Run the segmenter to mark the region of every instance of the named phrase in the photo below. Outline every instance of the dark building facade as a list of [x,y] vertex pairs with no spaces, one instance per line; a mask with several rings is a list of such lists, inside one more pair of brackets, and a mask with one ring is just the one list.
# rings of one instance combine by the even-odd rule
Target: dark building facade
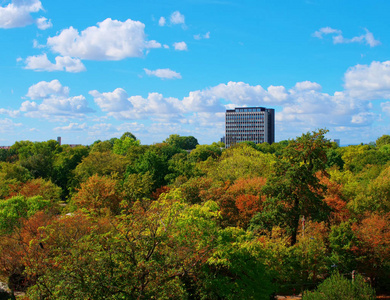
[[274,109],[270,109],[262,107],[242,107],[231,110],[226,110],[225,119],[225,144],[227,148],[237,143],[245,141],[251,141],[257,144],[265,142],[272,144],[275,140],[275,114]]

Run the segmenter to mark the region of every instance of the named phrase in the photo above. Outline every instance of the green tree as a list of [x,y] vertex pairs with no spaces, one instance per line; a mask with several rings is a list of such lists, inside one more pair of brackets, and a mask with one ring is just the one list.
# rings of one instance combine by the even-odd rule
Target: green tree
[[148,172],[152,177],[154,184],[154,189],[166,185],[165,176],[169,173],[168,166],[168,160],[166,156],[160,154],[154,149],[149,149],[137,159],[133,166],[128,166],[126,174],[138,174],[136,173],[144,174]]
[[100,176],[117,176],[122,179],[128,163],[127,159],[120,155],[114,153],[110,151],[106,152],[94,152],[83,158],[81,163],[77,165],[74,171],[74,176],[73,180],[72,187],[76,187],[79,183],[84,181],[94,174],[98,174]]
[[138,140],[135,135],[130,132],[126,132],[124,133],[123,133],[120,139],[123,140],[128,139],[126,138],[130,138],[134,140]]
[[342,275],[338,273],[334,273],[331,277],[327,278],[324,282],[319,285],[315,291],[306,291],[303,295],[302,300],[348,300],[352,299],[357,300],[375,300],[375,290],[373,290],[369,284],[364,281],[363,277],[358,273],[353,281],[348,280]]
[[207,174],[207,175],[215,180],[224,181],[231,180],[229,181],[234,181],[239,178],[262,177],[266,177],[270,174],[275,159],[273,155],[269,154],[265,154],[243,143],[240,143],[224,151],[218,161],[213,160],[209,160],[199,164],[199,168]]
[[382,147],[382,146],[390,144],[390,135],[383,135],[377,139],[376,142],[376,146],[378,147]]
[[315,172],[325,172],[326,160],[326,151],[330,146],[330,142],[323,137],[327,131],[321,129],[318,131],[304,134],[296,139],[291,141],[285,149],[283,156],[278,160],[274,166],[275,172],[268,180],[264,190],[267,196],[261,218],[262,222],[268,223],[267,227],[271,228],[275,225],[285,226],[291,234],[291,245],[296,244],[299,223],[302,216],[317,221],[325,220],[329,212],[329,208],[323,200],[323,195],[325,190],[325,186],[321,184]]
[[140,145],[140,141],[132,138],[133,137],[127,137],[127,136],[120,139],[117,139],[114,143],[113,148],[113,152],[116,154],[122,155],[126,155],[130,148],[141,146]]
[[9,199],[0,201],[0,233],[11,233],[15,228],[20,226],[22,220],[30,217],[40,210],[48,209],[53,207],[53,203],[49,200],[45,200],[40,196],[30,197],[16,196]]
[[190,159],[188,153],[176,153],[168,162],[168,166],[169,174],[166,175],[165,178],[169,183],[174,183],[177,178],[182,182],[187,180],[193,177],[200,176],[202,173],[197,167],[195,162]]
[[193,160],[197,162],[202,161],[206,161],[210,156],[212,159],[216,159],[220,157],[222,153],[221,147],[215,143],[211,144],[213,145],[197,145],[195,149],[191,151],[189,157]]
[[113,144],[109,141],[98,141],[92,144],[90,152],[92,153],[93,152],[102,152],[111,151],[113,147]]
[[88,156],[88,148],[84,146],[70,147],[64,144],[63,151],[57,154],[54,159],[53,166],[52,176],[51,177],[53,182],[61,188],[62,192],[61,196],[64,201],[68,196],[70,191],[69,188],[71,186],[74,179],[74,171],[84,158]]
[[192,136],[181,136],[177,134],[171,134],[164,142],[166,143],[185,150],[190,150],[195,149],[195,148],[198,144],[198,142],[196,138]]

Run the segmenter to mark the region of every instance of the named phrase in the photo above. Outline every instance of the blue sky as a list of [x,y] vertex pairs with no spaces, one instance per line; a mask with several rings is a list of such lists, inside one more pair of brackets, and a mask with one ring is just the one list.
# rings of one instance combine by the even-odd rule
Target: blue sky
[[329,129],[328,138],[339,138],[342,145],[372,142],[384,134],[390,134],[390,21],[388,17],[390,2],[385,0],[360,1],[320,0],[273,1],[251,0],[144,0],[140,1],[120,0],[112,1],[0,0],[0,145],[10,145],[19,140],[43,141],[61,136],[64,143],[90,144],[99,139],[103,140],[121,136],[123,132],[130,131],[145,144],[161,142],[171,134],[194,135],[203,145],[219,140],[224,134],[224,113],[227,108],[243,106],[263,106],[276,109],[276,141],[294,138],[305,132],[323,128]]

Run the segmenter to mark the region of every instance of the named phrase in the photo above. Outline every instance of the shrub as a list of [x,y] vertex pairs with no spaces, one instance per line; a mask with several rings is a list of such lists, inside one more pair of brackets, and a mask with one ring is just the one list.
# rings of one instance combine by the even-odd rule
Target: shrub
[[355,277],[354,281],[348,280],[339,273],[335,273],[319,285],[315,291],[305,291],[302,299],[305,300],[361,300],[375,299],[375,291],[369,284],[365,282],[362,276],[358,274]]

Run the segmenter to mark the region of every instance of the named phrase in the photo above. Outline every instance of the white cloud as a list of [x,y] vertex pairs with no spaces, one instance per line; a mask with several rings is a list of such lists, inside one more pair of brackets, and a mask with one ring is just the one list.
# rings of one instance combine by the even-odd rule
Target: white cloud
[[17,128],[22,126],[22,124],[20,123],[15,123],[11,120],[6,118],[7,119],[0,119],[0,132],[2,133],[11,132]]
[[17,110],[12,110],[1,108],[0,109],[0,114],[7,115],[14,118],[19,116],[20,114],[21,113]]
[[165,69],[150,70],[145,68],[144,70],[146,74],[150,76],[154,76],[158,77],[162,79],[182,79],[181,74],[167,68]]
[[375,114],[371,112],[362,112],[360,113],[352,116],[352,118],[351,123],[354,124],[362,126],[363,125],[369,125],[377,118],[376,114]]
[[144,30],[145,26],[143,23],[129,19],[124,22],[119,21],[108,18],[95,26],[91,26],[79,33],[77,29],[70,27],[61,31],[59,35],[53,37],[49,37],[46,44],[55,52],[59,53],[63,56],[77,57],[81,59],[96,60],[121,60],[128,57],[142,57],[145,49],[156,48],[160,48],[161,44],[153,40],[147,42]]
[[300,82],[296,83],[295,87],[294,88],[299,91],[309,90],[313,90],[318,91],[322,89],[321,85],[318,84],[318,83],[307,81],[302,81],[304,82]]
[[385,103],[381,103],[381,105],[382,111],[389,115],[390,115],[390,102],[383,102]]
[[25,69],[29,69],[37,71],[63,71],[75,73],[85,71],[86,69],[84,65],[79,58],[72,58],[68,56],[63,57],[58,55],[55,59],[56,63],[51,63],[48,58],[46,54],[41,54],[43,55],[33,56],[27,57],[25,61],[26,64]]
[[37,27],[41,30],[45,30],[52,27],[53,26],[51,20],[46,19],[48,18],[42,17],[36,20]]
[[187,45],[184,41],[182,42],[175,42],[173,45],[175,49],[175,50],[180,51],[184,51],[188,50]]
[[270,86],[266,91],[261,85],[252,86],[246,83],[242,82],[229,82],[226,84],[220,84],[210,89],[210,92],[215,95],[219,98],[227,100],[238,105],[252,105],[256,106],[260,105],[264,103],[282,103],[288,100],[288,95],[285,88],[281,86]]
[[160,17],[159,22],[158,21],[159,26],[165,26],[166,22],[166,19],[164,17]]
[[370,46],[370,47],[374,47],[380,45],[381,43],[380,41],[375,39],[372,33],[365,29],[365,34],[351,38],[346,38],[342,35],[342,31],[337,29],[334,29],[330,27],[325,27],[313,33],[313,36],[322,39],[324,35],[332,34],[333,43],[336,44],[358,43],[364,43]]
[[95,90],[90,92],[93,97],[95,102],[101,109],[117,119],[140,119],[158,116],[159,115],[174,115],[182,111],[182,104],[177,98],[164,98],[160,93],[150,93],[146,99],[140,96],[133,96],[129,97],[124,89],[116,88],[113,92],[101,93]]
[[88,125],[85,123],[80,124],[78,123],[69,123],[69,125],[60,127],[55,127],[54,130],[57,131],[83,131],[87,129],[88,129]]
[[43,9],[41,2],[38,0],[14,0],[5,7],[0,7],[0,28],[4,28],[6,29],[10,28],[23,27],[30,25],[34,23],[34,20],[30,13],[36,13]]
[[26,101],[22,103],[20,110],[25,113],[25,116],[40,118],[46,118],[50,119],[54,116],[61,117],[84,117],[86,113],[94,112],[89,106],[84,96],[69,97],[69,87],[63,87],[58,80],[54,80],[50,82],[42,81],[30,87],[26,96],[33,100],[42,99],[41,104],[34,101]]
[[50,82],[42,81],[38,83],[33,85],[30,87],[26,96],[32,99],[32,100],[43,99],[48,97],[51,95],[53,95],[61,97],[68,97],[69,93],[69,88],[67,87],[63,87],[59,81],[57,80],[53,80]]
[[93,110],[88,107],[88,103],[83,95],[67,98],[58,98],[54,97],[43,100],[41,104],[35,102],[27,101],[23,102],[21,106],[20,111],[25,112],[25,116],[36,118],[46,118],[50,119],[54,116],[61,117],[82,118],[87,113],[93,112]]
[[185,16],[178,11],[176,11],[171,14],[170,19],[171,24],[185,24]]
[[313,33],[313,36],[322,39],[323,37],[323,35],[332,34],[342,35],[342,31],[337,29],[334,29],[330,27],[324,27]]
[[351,97],[367,100],[382,99],[390,99],[390,61],[380,62],[373,61],[370,65],[357,65],[348,69],[344,76],[344,82],[345,80],[344,88],[347,90]]
[[193,36],[195,40],[208,39],[210,38],[210,32],[206,32],[208,33],[201,35],[203,34],[198,34]]
[[[273,85],[266,87],[240,82],[230,82],[216,85],[205,89],[191,91],[186,95],[180,98],[168,97],[158,93],[151,93],[146,97],[138,95],[129,95],[121,88],[108,93],[90,92],[99,108],[105,112],[107,117],[112,117],[118,120],[142,120],[148,124],[143,130],[141,135],[149,139],[156,139],[163,134],[168,135],[173,132],[183,133],[187,131],[191,134],[207,139],[206,134],[223,135],[224,113],[226,108],[249,106],[272,107],[276,109],[276,125],[278,129],[278,139],[289,138],[304,132],[326,127],[337,135],[338,130],[344,130],[351,133],[354,139],[358,140],[357,129],[368,134],[371,125],[380,119],[378,115],[373,112],[373,104],[363,99],[380,99],[375,97],[386,95],[390,98],[390,62],[374,62],[368,66],[362,66],[358,65],[346,71],[345,76],[345,89],[331,94],[323,92],[321,85],[315,82],[307,81],[298,82],[290,88]],[[390,101],[382,104],[382,111],[390,115]]]
[[132,107],[132,103],[128,99],[128,95],[126,91],[120,88],[118,88],[113,91],[114,92],[100,93],[96,90],[90,91],[89,94],[94,97],[95,102],[103,111],[108,112],[119,112],[125,110],[130,110]]
[[38,49],[44,48],[46,46],[44,45],[39,44],[39,42],[35,39],[33,41],[33,48]]

